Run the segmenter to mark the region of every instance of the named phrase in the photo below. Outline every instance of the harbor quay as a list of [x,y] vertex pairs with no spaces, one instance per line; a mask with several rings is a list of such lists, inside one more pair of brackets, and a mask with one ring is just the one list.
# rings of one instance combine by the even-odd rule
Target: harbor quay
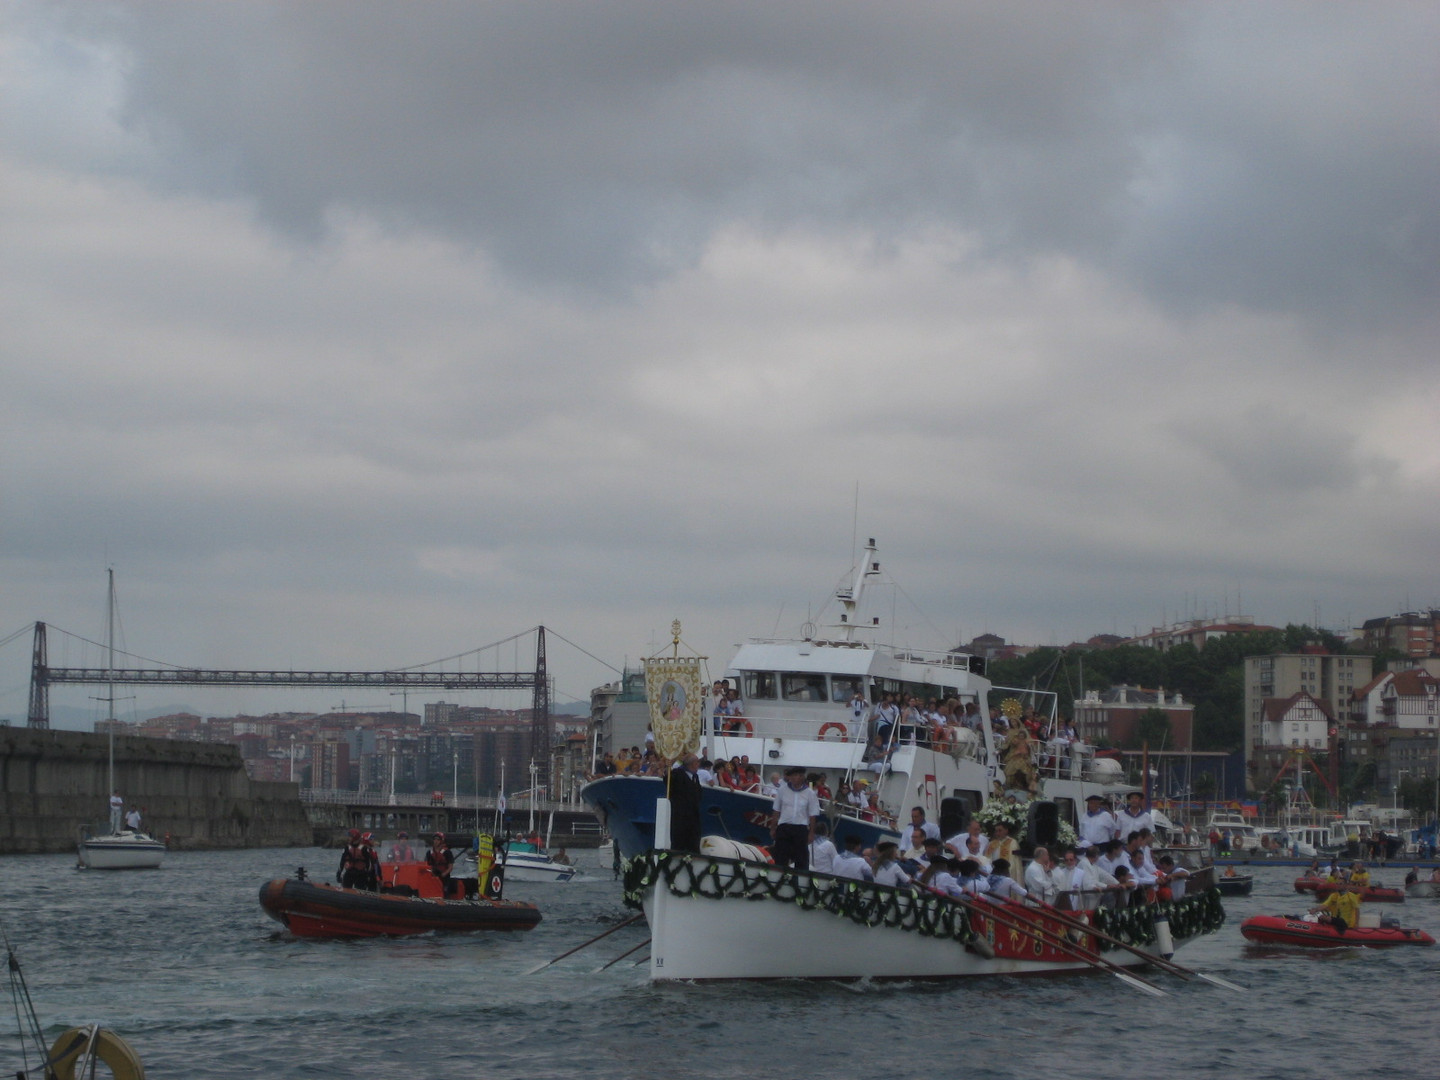
[[[300,800],[298,784],[252,780],[246,773],[238,746],[192,743],[119,735],[114,738],[114,786],[125,801],[125,810],[141,809],[144,827],[174,850],[306,846],[313,842],[313,831]],[[0,854],[49,853],[73,850],[82,827],[108,827],[110,793],[107,789],[109,742],[108,735],[48,729],[0,728]]]

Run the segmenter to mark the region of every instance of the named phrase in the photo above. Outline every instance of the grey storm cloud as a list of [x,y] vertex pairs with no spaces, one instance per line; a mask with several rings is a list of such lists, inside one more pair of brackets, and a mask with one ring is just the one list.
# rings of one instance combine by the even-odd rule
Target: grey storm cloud
[[[0,615],[81,630],[95,627],[103,565],[114,561],[143,653],[178,663],[360,667],[418,662],[543,622],[617,661],[661,640],[675,616],[716,664],[742,636],[799,627],[844,573],[854,534],[873,535],[925,617],[896,613],[897,641],[947,646],[986,629],[1033,644],[1126,630],[1240,592],[1259,620],[1365,617],[1434,598],[1440,446],[1429,434],[1436,409],[1440,8],[1429,4],[1131,3],[27,2],[0,5]],[[0,654],[0,716],[24,711],[24,662]],[[570,692],[611,676],[589,662],[563,672]]]
[[1371,320],[1433,300],[1440,273],[1440,222],[1432,180],[1438,170],[1432,42],[1440,23],[1431,5],[1391,6],[1382,20],[1361,6],[1061,4],[985,5],[566,3],[254,4],[137,4],[89,25],[130,53],[123,117],[162,147],[153,182],[252,198],[275,227],[315,240],[336,212],[354,209],[392,224],[472,237],[518,275],[606,290],[647,281],[695,258],[716,229],[731,221],[763,227],[871,228],[895,238],[941,222],[975,232],[993,251],[1019,257],[1056,249],[1107,265],[1173,306],[1235,301]]

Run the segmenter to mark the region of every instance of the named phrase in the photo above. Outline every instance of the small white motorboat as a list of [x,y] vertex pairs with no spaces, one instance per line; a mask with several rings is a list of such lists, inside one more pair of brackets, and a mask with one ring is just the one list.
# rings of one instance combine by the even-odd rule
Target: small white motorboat
[[77,847],[80,867],[91,869],[148,869],[159,868],[167,849],[164,843],[146,833],[131,830],[95,835],[87,826],[82,828]]
[[1405,885],[1405,893],[1408,898],[1421,899],[1440,899],[1440,881],[1430,879],[1410,882]]
[[525,841],[512,841],[508,844],[496,843],[496,864],[503,868],[504,879],[508,881],[533,882],[565,882],[575,877],[578,871],[576,867],[566,862],[557,861],[535,845]]

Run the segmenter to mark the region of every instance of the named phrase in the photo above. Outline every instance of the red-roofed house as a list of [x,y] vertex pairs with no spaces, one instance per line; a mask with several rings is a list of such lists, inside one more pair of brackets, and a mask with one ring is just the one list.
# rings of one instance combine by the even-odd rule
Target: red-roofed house
[[1328,751],[1330,730],[1337,723],[1334,714],[1327,703],[1305,691],[1299,691],[1286,698],[1266,698],[1263,702],[1257,736],[1250,749],[1251,786],[1257,789],[1265,788],[1288,758],[1298,749],[1314,753]]

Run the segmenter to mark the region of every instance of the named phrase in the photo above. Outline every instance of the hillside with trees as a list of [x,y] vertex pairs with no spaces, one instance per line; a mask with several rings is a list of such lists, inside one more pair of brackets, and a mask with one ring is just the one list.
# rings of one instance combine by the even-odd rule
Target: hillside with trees
[[[1187,644],[1165,651],[1130,644],[1108,649],[1039,649],[1025,657],[991,662],[988,673],[994,684],[1057,692],[1061,716],[1073,716],[1073,701],[1089,690],[1102,691],[1121,684],[1180,694],[1194,706],[1194,749],[1233,752],[1244,747],[1244,659],[1252,655],[1299,652],[1306,646],[1320,645],[1332,653],[1346,653],[1345,643],[1331,632],[1293,624],[1281,630],[1215,638],[1199,650]],[[1376,656],[1377,668],[1385,658]]]

